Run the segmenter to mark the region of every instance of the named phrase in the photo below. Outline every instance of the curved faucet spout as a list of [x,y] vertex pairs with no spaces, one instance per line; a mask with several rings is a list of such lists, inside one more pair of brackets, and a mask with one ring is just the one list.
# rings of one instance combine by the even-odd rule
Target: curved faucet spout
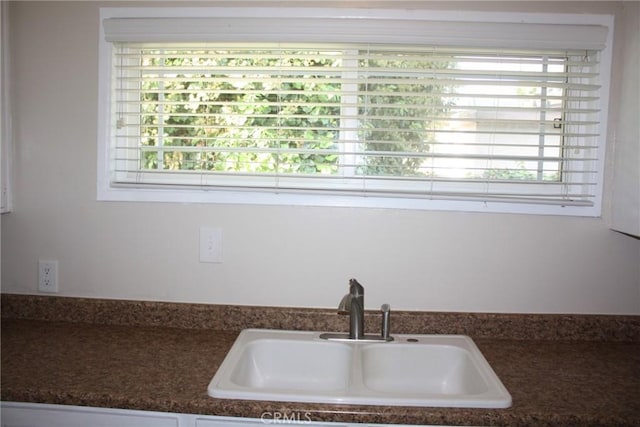
[[349,313],[349,312],[351,308],[351,298],[352,298],[350,294],[345,294],[347,295],[344,295],[338,306],[338,312],[341,313]]

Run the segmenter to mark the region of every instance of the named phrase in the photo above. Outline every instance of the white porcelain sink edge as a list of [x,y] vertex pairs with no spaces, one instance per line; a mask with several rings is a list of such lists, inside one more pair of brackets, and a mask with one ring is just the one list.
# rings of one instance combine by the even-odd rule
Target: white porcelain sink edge
[[459,335],[434,335],[394,334],[394,341],[377,343],[328,341],[320,338],[321,332],[248,329],[242,331],[208,386],[208,395],[217,398],[321,403],[376,405],[486,408],[505,408],[511,406],[511,396],[470,337]]

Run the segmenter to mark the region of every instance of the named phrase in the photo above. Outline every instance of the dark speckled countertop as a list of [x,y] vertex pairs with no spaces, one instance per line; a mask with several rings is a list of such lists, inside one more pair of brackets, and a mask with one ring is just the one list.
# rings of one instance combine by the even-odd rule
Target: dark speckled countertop
[[[222,323],[219,328],[197,327],[200,323],[177,327],[145,324],[141,321],[124,322],[114,314],[120,311],[125,318],[137,310],[152,310],[156,319],[165,316],[165,324],[171,325],[180,305],[167,306],[162,303],[145,303],[138,309],[129,302],[119,302],[111,315],[96,322],[95,312],[104,313],[103,301],[2,295],[2,400],[258,418],[266,411],[303,414],[315,421],[331,421],[394,424],[503,425],[581,425],[640,426],[640,342],[637,338],[639,316],[577,316],[573,321],[592,325],[575,327],[584,334],[551,338],[534,326],[530,332],[531,340],[512,337],[521,326],[516,315],[507,315],[512,324],[507,328],[502,327],[494,338],[480,332],[474,336],[474,325],[465,327],[489,362],[513,397],[513,407],[506,409],[471,409],[364,406],[213,399],[206,394],[206,387],[240,331]],[[311,316],[329,317],[336,315],[320,310],[295,309]],[[240,308],[246,319],[259,314],[262,308]],[[61,303],[75,305],[73,314],[58,312]],[[458,324],[471,315],[451,314],[451,322]],[[303,320],[290,329],[305,329]],[[431,333],[418,327],[413,333]],[[256,318],[244,327],[255,327]],[[186,311],[194,310],[192,305],[184,305]],[[528,315],[519,315],[526,324]],[[566,316],[557,317],[566,323]]]

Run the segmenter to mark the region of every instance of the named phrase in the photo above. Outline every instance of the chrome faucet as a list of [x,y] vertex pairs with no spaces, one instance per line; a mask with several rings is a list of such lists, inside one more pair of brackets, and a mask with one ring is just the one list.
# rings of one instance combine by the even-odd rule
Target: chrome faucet
[[381,308],[382,318],[381,335],[373,335],[365,334],[364,329],[364,287],[355,279],[350,279],[349,284],[349,293],[342,298],[338,307],[338,312],[349,314],[350,322],[350,329],[348,334],[334,333],[321,333],[320,338],[331,340],[347,340],[370,341],[392,341],[393,337],[390,334],[390,308],[388,304],[383,304]]

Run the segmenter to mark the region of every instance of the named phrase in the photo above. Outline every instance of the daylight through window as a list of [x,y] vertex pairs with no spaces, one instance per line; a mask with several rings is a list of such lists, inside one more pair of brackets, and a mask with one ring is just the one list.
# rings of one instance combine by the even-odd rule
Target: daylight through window
[[[594,60],[588,52],[490,52],[401,49],[394,47],[234,46],[142,47],[124,43],[116,52],[117,76],[114,114],[117,127],[116,175],[120,179],[165,184],[231,186],[364,192],[407,193],[432,197],[496,193],[496,197],[541,197],[564,202],[588,202],[593,181],[596,142],[597,109],[591,107],[598,87],[588,83]],[[528,184],[510,190],[508,183]]]
[[[391,43],[270,41],[272,34],[263,41],[183,41],[175,42],[139,41],[138,23],[116,18],[110,24],[111,83],[110,88],[109,186],[116,188],[188,189],[399,199],[464,201],[570,206],[594,206],[601,186],[602,142],[600,52],[598,48],[455,46],[400,41]],[[582,38],[582,27],[574,26],[575,38]],[[497,31],[486,25],[483,31]]]

